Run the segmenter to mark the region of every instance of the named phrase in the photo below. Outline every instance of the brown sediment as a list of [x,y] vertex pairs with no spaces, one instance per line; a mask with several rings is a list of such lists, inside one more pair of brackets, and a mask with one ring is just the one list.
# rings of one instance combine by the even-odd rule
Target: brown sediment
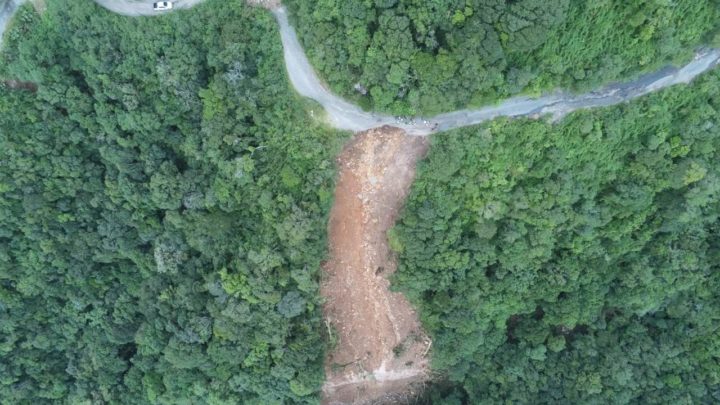
[[387,126],[357,134],[346,146],[338,159],[339,176],[329,223],[330,257],[323,267],[325,275],[320,291],[325,298],[324,313],[331,337],[337,343],[326,359],[326,382],[323,388],[323,404],[378,403],[384,399],[414,396],[414,386],[428,379],[428,362],[427,357],[430,341],[422,330],[416,313],[402,294],[390,291],[388,276],[396,270],[396,260],[389,248],[386,233],[393,225],[407,195],[415,174],[415,164],[427,152],[428,138],[409,136],[399,129]]

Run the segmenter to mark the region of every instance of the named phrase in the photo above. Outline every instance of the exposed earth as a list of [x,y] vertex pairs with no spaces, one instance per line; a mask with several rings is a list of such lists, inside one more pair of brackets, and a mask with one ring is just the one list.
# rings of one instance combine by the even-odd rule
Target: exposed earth
[[422,330],[416,313],[402,294],[390,291],[389,277],[396,269],[395,258],[389,248],[386,233],[393,225],[414,178],[416,162],[425,155],[429,144],[426,138],[409,136],[399,129],[387,126],[357,134],[346,146],[337,161],[339,173],[328,229],[330,244],[330,259],[324,264],[325,278],[321,286],[321,293],[326,299],[324,313],[328,323],[330,339],[336,344],[325,361],[327,380],[323,390],[323,404],[368,403],[383,403],[385,398],[395,404],[399,397],[415,395],[412,386],[428,379],[428,365],[427,356],[431,342]]
[[38,86],[34,83],[30,82],[26,82],[15,80],[4,80],[2,83],[6,88],[14,90],[26,90],[32,92],[37,92]]

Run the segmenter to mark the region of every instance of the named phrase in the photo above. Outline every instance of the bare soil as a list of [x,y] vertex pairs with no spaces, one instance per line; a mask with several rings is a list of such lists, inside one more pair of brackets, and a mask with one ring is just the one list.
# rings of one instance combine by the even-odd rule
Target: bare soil
[[37,92],[38,87],[36,83],[30,82],[26,82],[15,80],[5,80],[1,83],[3,83],[5,87],[14,90],[26,90],[32,92]]
[[396,270],[396,260],[389,248],[386,233],[393,226],[414,178],[416,162],[424,156],[428,147],[428,138],[406,135],[402,130],[386,126],[357,134],[345,147],[338,159],[339,176],[329,222],[330,258],[323,266],[325,277],[321,286],[321,294],[325,297],[324,314],[332,338],[337,344],[327,357],[325,365],[327,380],[323,388],[323,404],[398,403],[399,399],[415,396],[415,386],[428,379],[428,353],[431,341],[422,330],[416,313],[402,294],[390,291],[388,277]]
[[31,0],[33,6],[38,14],[42,15],[47,10],[47,6],[45,0]]

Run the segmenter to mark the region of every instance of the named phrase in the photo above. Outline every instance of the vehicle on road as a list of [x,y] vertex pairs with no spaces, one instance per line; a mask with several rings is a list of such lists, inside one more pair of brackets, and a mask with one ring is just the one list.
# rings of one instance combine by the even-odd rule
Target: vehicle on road
[[157,2],[153,3],[153,10],[156,11],[162,11],[171,10],[173,6],[173,2],[169,1],[160,1],[162,2]]

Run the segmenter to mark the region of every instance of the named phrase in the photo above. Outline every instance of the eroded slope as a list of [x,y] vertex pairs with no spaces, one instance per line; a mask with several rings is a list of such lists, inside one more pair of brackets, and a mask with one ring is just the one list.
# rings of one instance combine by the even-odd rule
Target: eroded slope
[[357,134],[338,157],[339,177],[335,192],[335,201],[328,228],[330,243],[330,259],[324,265],[326,277],[321,287],[321,293],[326,299],[324,312],[336,345],[326,360],[327,380],[324,389],[324,403],[361,403],[398,395],[413,395],[412,384],[426,380],[427,373],[427,354],[430,342],[421,328],[416,313],[401,293],[390,292],[388,277],[396,269],[396,262],[388,247],[386,232],[393,225],[414,177],[416,162],[425,154],[428,144],[426,138],[409,136],[399,129],[385,127]]

